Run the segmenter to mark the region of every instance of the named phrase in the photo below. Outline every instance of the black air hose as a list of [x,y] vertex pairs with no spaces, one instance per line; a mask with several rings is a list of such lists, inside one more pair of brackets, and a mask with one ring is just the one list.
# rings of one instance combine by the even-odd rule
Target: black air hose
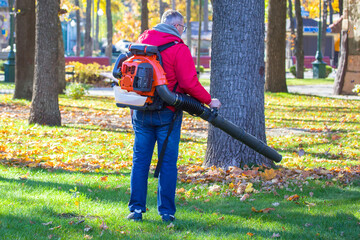
[[195,99],[185,94],[171,92],[166,85],[161,85],[156,87],[156,90],[161,98],[168,104],[176,108],[181,109],[193,115],[200,117],[205,120],[209,122],[216,127],[222,130],[234,138],[240,141],[248,146],[257,152],[272,160],[276,162],[280,162],[282,160],[282,156],[276,151],[257,138],[251,135],[242,129],[231,122],[225,119],[221,116],[217,114],[217,111],[208,108]]

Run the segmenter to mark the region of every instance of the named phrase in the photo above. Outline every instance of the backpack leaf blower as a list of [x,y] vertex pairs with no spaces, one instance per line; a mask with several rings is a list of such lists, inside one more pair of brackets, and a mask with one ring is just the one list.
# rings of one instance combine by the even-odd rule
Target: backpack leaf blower
[[132,109],[143,110],[159,110],[164,107],[164,103],[168,105],[185,111],[192,115],[199,117],[210,123],[264,156],[276,162],[280,162],[283,158],[277,151],[270,147],[260,140],[248,133],[238,126],[219,115],[216,109],[210,109],[191,96],[185,94],[170,91],[167,86],[167,82],[163,68],[160,52],[161,51],[177,43],[170,43],[166,46],[155,46],[143,44],[134,44],[129,47],[130,52],[120,55],[117,60],[113,70],[113,76],[118,79],[117,86],[114,86],[115,98],[118,107],[128,107]]

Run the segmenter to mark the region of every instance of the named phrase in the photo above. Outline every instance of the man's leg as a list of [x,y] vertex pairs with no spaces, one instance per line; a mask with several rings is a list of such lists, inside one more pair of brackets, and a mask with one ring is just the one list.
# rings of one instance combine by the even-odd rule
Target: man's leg
[[151,117],[148,112],[138,111],[134,111],[133,118],[132,118],[134,133],[135,131],[135,140],[133,150],[133,163],[131,175],[131,192],[129,204],[129,209],[132,213],[136,210],[141,210],[141,212],[146,212],[146,198],[147,194],[148,174],[155,143],[156,137],[155,130],[152,126],[148,124],[151,120]]
[[[158,211],[160,215],[174,215],[176,210],[175,203],[175,196],[177,177],[177,161],[178,155],[181,130],[182,116],[182,112],[178,112],[177,117],[174,123],[174,126],[168,139],[168,144],[167,144],[159,176],[158,191]],[[165,113],[161,114],[161,122],[164,124],[157,129],[158,153],[160,154],[165,139],[168,133],[168,130],[173,118],[173,114],[169,114],[166,110]]]

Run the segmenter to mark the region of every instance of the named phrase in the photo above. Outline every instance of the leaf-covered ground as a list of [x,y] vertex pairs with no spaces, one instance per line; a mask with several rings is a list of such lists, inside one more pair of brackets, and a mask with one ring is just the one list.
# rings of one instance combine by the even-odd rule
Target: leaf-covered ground
[[[52,239],[106,238],[177,239],[181,238],[192,239],[206,238],[211,239],[277,238],[288,239],[355,239],[359,237],[360,211],[359,161],[360,157],[360,102],[289,94],[266,94],[266,107],[267,143],[282,153],[285,159],[274,169],[259,167],[241,169],[234,167],[227,170],[201,167],[205,155],[207,123],[200,119],[185,115],[180,146],[177,198],[178,214],[174,225],[162,225],[156,214],[156,181],[149,177],[149,210],[142,224],[130,223],[124,219],[127,214],[133,135],[128,111],[114,107],[112,98],[90,97],[76,101],[63,97],[59,98],[63,127],[28,126],[29,101],[11,100],[11,95],[0,95],[0,196],[0,234],[10,239]],[[157,162],[154,156],[152,170]],[[154,228],[158,229],[157,234],[152,233]]]

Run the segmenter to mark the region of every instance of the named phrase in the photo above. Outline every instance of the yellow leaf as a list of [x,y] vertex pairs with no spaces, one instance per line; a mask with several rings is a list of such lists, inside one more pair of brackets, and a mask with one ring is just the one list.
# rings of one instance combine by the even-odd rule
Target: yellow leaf
[[108,176],[103,176],[102,178],[101,176],[101,181],[107,181],[108,180]]
[[248,184],[245,190],[246,193],[249,193],[254,191],[254,188],[252,186],[254,185],[252,183],[248,183]]
[[234,188],[234,184],[231,182],[229,185],[229,189],[233,189]]
[[261,174],[261,175],[264,179],[268,181],[271,180],[276,177],[276,173],[274,169],[265,169],[264,173]]
[[77,201],[75,201],[75,205],[78,206],[79,206],[80,203]]

